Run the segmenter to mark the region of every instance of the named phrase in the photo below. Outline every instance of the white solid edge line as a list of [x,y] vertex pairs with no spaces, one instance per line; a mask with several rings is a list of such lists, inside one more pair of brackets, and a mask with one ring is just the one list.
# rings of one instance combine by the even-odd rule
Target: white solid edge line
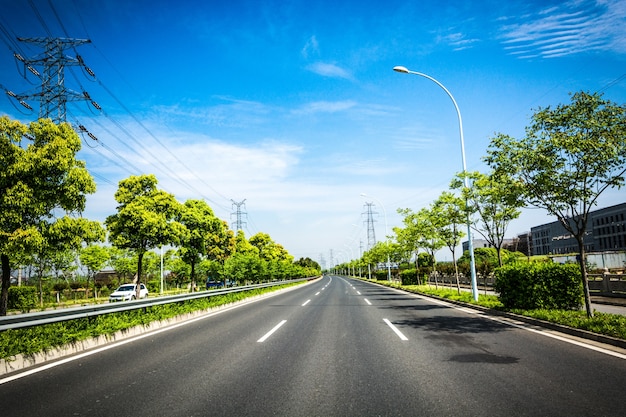
[[396,333],[396,334],[401,340],[406,341],[409,339],[387,319],[386,318],[382,320]]
[[545,330],[536,329],[529,327],[524,323],[511,321],[515,319],[504,320],[500,318],[491,316],[480,311],[455,305],[447,302],[417,295],[412,295],[417,298],[421,298],[437,304],[447,306],[466,313],[476,315],[486,319],[534,333],[561,341],[611,356],[626,360],[626,355],[588,343],[576,340],[563,336],[549,332]]
[[262,343],[268,338],[283,325],[285,324],[287,320],[283,320],[279,323],[267,333],[256,342],[261,343]]

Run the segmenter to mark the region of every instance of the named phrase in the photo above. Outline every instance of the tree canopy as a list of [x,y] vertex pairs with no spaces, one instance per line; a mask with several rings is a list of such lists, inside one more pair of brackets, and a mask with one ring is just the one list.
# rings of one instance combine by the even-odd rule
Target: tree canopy
[[[0,315],[6,315],[11,268],[11,254],[22,253],[27,254],[43,250],[53,237],[60,243],[82,238],[84,232],[88,234],[91,226],[84,222],[67,219],[62,221],[62,227],[73,223],[74,233],[62,234],[62,228],[54,229],[52,225],[56,222],[55,214],[59,211],[65,214],[81,213],[85,207],[87,194],[95,193],[96,186],[83,161],[76,159],[76,155],[81,147],[81,139],[68,123],[56,125],[48,119],[41,119],[26,126],[3,115],[0,119],[0,158],[3,167],[0,172],[0,255],[2,267],[2,287],[0,297]],[[44,231],[50,232],[45,238]],[[61,234],[50,234],[55,231]]]
[[164,245],[178,243],[184,234],[184,226],[174,220],[180,217],[182,210],[182,206],[173,195],[157,188],[157,178],[153,175],[142,175],[140,176],[132,176],[119,182],[119,189],[115,194],[115,199],[119,203],[116,214],[107,217],[105,223],[109,232],[109,239],[112,244],[121,249],[129,249],[135,252],[137,256],[137,284],[141,282],[143,256],[148,250]]
[[583,282],[586,308],[589,316],[593,315],[590,302],[585,263],[585,248],[583,242],[589,214],[601,194],[610,187],[623,187],[626,168],[626,107],[604,100],[601,95],[579,92],[571,95],[571,103],[536,110],[524,137],[518,140],[501,133],[491,140],[485,162],[496,171],[509,176],[521,187],[525,202],[533,206],[542,208],[555,217],[576,239],[579,247],[581,275]]

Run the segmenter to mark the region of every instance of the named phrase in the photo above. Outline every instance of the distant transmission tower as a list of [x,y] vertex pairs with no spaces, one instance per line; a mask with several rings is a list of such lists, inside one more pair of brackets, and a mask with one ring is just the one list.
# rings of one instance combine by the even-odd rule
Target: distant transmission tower
[[237,210],[233,213],[231,213],[231,217],[234,215],[236,219],[233,223],[233,229],[236,231],[242,230],[246,223],[242,221],[242,216],[248,214],[242,211],[242,205],[245,209],[244,203],[246,199],[245,199],[240,202],[236,202],[231,199],[233,209]]
[[367,250],[369,250],[376,245],[376,241],[374,223],[373,214],[378,214],[372,211],[373,202],[365,203],[367,209],[366,213],[362,213],[367,215],[367,221],[366,219],[367,227]]
[[[95,77],[93,71],[86,65],[79,54],[75,58],[65,54],[65,50],[91,42],[91,40],[63,38],[16,38],[20,41],[33,44],[43,47],[44,51],[36,57],[26,58],[17,53],[14,53],[15,58],[24,64],[24,78],[27,70],[41,79],[41,92],[29,94],[15,94],[7,93],[18,100],[24,107],[32,109],[25,100],[38,98],[40,103],[39,118],[50,118],[56,124],[66,121],[66,103],[70,101],[87,100],[100,111],[100,106],[92,100],[87,92],[79,93],[66,89],[64,69],[69,66],[81,66],[90,76]],[[41,74],[34,66],[43,66]]]

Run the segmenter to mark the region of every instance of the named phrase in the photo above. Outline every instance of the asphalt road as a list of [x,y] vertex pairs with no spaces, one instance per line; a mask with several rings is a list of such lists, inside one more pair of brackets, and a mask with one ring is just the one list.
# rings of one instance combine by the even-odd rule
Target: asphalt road
[[80,355],[54,367],[0,379],[0,414],[4,416],[449,416],[626,416],[626,351],[606,349],[519,324],[512,324],[476,312],[364,282],[337,277],[325,278],[294,290],[240,306],[118,344],[89,355]]

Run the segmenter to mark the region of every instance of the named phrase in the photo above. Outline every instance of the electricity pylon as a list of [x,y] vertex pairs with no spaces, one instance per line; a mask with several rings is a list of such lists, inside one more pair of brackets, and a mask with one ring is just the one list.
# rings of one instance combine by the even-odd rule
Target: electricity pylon
[[241,210],[242,206],[244,206],[245,199],[240,202],[235,202],[235,201],[231,199],[232,204],[234,209],[236,206],[236,210],[233,214],[232,212],[230,216],[235,215],[236,221],[233,223],[234,225],[233,229],[236,231],[243,230],[243,228],[246,224],[247,223],[242,221],[242,216],[248,214],[246,213]]
[[376,241],[374,223],[373,214],[378,214],[372,211],[372,206],[375,204],[371,202],[365,202],[367,209],[366,213],[362,213],[367,215],[366,224],[367,222],[367,251],[371,250],[376,244]]
[[[95,78],[93,71],[86,66],[81,56],[71,57],[64,52],[68,49],[92,42],[86,39],[56,38],[18,38],[19,41],[30,43],[43,47],[44,51],[36,57],[26,58],[17,53],[14,53],[15,58],[24,64],[24,77],[26,69],[36,76],[41,79],[41,91],[36,93],[13,94],[7,93],[17,99],[24,107],[31,108],[24,100],[39,98],[40,103],[39,118],[50,118],[56,124],[66,121],[66,103],[70,101],[87,100],[95,107],[100,110],[99,106],[91,98],[87,92],[79,93],[65,88],[65,68],[69,66],[82,66],[88,74]],[[43,66],[41,74],[34,66]]]

